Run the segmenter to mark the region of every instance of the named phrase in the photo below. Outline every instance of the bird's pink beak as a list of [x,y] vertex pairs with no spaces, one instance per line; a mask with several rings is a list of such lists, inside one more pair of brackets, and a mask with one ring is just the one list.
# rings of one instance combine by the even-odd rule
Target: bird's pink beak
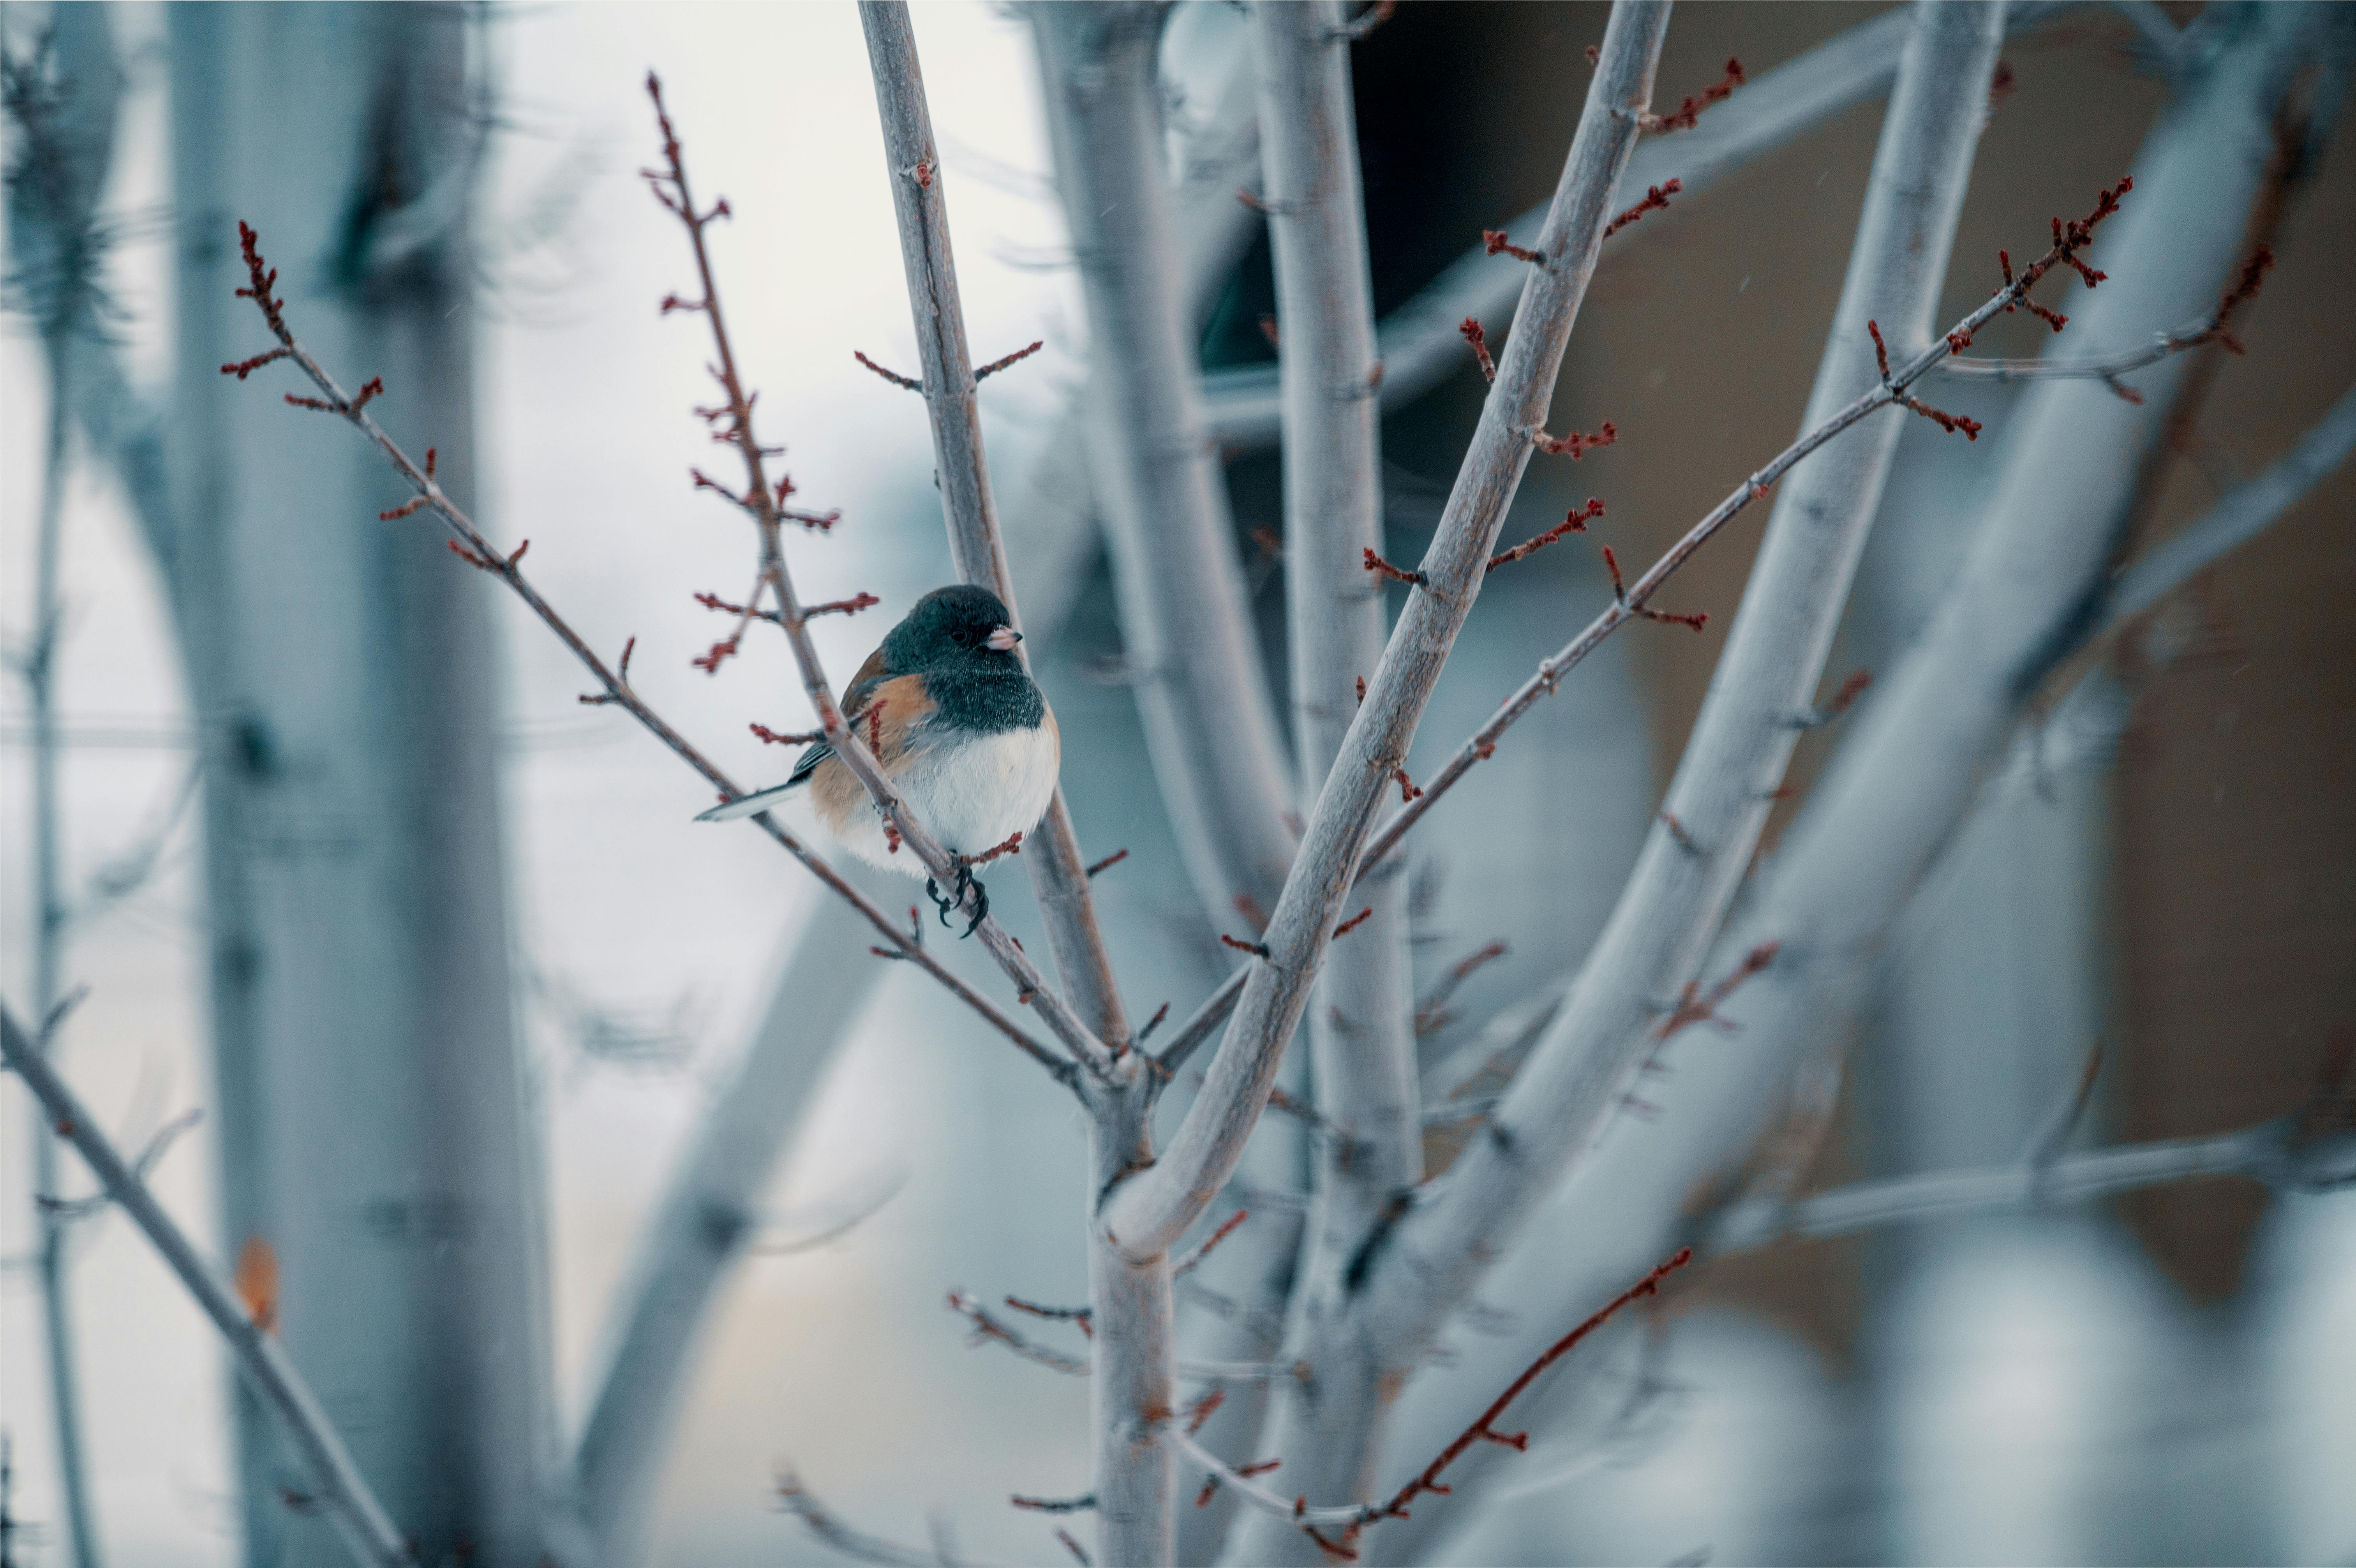
[[993,650],[1001,651],[1011,651],[1022,639],[1022,634],[1011,627],[1001,626],[993,629],[985,639],[985,646]]

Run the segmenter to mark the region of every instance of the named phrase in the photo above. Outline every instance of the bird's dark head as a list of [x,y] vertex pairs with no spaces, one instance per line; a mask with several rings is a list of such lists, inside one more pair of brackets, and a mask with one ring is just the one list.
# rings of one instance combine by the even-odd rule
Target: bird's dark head
[[1013,650],[1021,634],[1012,628],[1008,610],[995,595],[979,586],[954,585],[926,594],[885,639],[884,653],[893,669],[908,671],[961,666],[1020,668]]

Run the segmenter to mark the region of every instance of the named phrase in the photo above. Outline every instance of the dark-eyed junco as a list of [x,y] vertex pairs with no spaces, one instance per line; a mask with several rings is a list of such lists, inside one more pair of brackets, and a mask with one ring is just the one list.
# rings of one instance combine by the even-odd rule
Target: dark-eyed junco
[[[1059,730],[1042,693],[1012,651],[1021,636],[997,596],[979,586],[956,585],[926,594],[861,667],[842,697],[842,712],[916,815],[954,857],[980,855],[1036,825],[1054,794],[1060,759]],[[878,866],[921,873],[913,856],[894,854],[882,814],[830,744],[821,740],[803,752],[786,783],[749,794],[701,814],[697,821],[727,821],[769,809],[806,783],[819,822],[846,849]],[[961,865],[959,887],[971,878]]]

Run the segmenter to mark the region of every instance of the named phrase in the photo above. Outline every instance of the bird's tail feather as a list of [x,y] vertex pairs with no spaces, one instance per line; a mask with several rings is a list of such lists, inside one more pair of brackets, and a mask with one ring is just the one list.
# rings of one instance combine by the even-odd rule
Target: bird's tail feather
[[787,783],[746,794],[701,812],[694,820],[700,822],[726,822],[754,815],[781,804],[789,792],[798,788],[803,779],[797,779]]

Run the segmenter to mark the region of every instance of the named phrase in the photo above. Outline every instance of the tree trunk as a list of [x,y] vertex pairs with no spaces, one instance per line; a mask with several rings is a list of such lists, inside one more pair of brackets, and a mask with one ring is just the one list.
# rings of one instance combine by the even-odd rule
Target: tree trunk
[[[176,6],[171,22],[179,228],[178,362],[168,441],[179,512],[173,579],[207,768],[207,878],[226,1235],[245,1258],[274,1257],[275,1327],[394,1518],[426,1559],[527,1564],[541,1559],[551,1419],[540,1172],[524,1107],[512,1008],[494,760],[492,643],[478,589],[425,521],[377,521],[402,495],[375,453],[265,391],[224,381],[215,368],[266,347],[234,242],[240,219],[258,227],[318,352],[384,378],[383,422],[402,439],[439,446],[441,482],[461,498],[473,489],[471,331],[465,218],[474,136],[453,112],[465,96],[463,18],[438,6]],[[339,1557],[327,1521],[298,1506],[304,1482],[252,1398],[237,1397],[247,1559],[261,1565]]]

